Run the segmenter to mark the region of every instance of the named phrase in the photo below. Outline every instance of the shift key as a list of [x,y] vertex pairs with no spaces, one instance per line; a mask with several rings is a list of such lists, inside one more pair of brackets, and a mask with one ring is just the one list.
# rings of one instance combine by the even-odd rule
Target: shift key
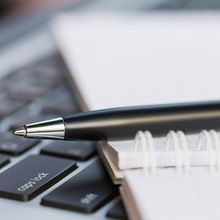
[[47,195],[42,199],[42,205],[71,210],[85,213],[89,213],[93,212],[97,210],[118,195],[118,188],[112,182],[110,178],[99,160],[97,160],[90,165],[86,168],[63,184]]
[[51,156],[42,156],[32,155],[21,161],[13,166],[2,173],[0,173],[0,197],[8,198],[15,200],[27,201],[32,199],[56,183],[77,168],[76,163],[72,160],[63,159],[50,157]]

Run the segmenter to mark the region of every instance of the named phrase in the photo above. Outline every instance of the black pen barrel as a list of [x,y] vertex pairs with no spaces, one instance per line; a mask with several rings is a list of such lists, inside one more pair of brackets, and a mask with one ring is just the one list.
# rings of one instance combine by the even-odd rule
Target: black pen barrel
[[65,139],[76,139],[95,140],[106,139],[110,140],[129,139],[134,138],[134,136],[138,130],[148,130],[155,135],[164,135],[170,130],[181,130],[185,132],[195,132],[202,129],[220,129],[220,102],[212,101],[214,102],[206,102],[165,105],[143,106],[119,108],[108,109],[79,113],[72,116],[64,117],[65,133]]

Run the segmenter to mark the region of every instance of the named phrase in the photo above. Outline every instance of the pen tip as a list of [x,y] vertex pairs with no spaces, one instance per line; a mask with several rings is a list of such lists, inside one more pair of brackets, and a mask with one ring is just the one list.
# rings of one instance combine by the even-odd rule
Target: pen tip
[[15,129],[13,132],[14,135],[21,136],[26,136],[26,131],[25,127],[22,127]]

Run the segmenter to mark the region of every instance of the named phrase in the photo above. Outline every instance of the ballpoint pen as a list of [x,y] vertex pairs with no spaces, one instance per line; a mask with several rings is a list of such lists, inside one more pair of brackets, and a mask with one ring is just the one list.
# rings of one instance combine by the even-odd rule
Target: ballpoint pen
[[135,133],[139,130],[149,130],[155,135],[161,135],[165,133],[169,130],[181,130],[185,132],[201,130],[202,129],[216,129],[220,128],[220,101],[213,101],[211,102],[201,102],[187,103],[163,105],[142,106],[128,107],[115,108],[100,110],[78,113],[74,115],[65,117],[61,117],[46,121],[24,125],[24,126],[15,130],[13,134],[30,138],[53,139],[61,139],[68,140],[72,139],[93,140],[100,140],[105,139],[109,140],[126,139],[134,138]]

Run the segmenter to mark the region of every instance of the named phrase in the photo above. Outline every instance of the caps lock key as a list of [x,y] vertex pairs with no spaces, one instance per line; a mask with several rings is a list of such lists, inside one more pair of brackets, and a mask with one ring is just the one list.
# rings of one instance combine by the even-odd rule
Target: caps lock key
[[32,199],[56,183],[67,175],[71,172],[77,168],[76,164],[74,161],[66,159],[55,158],[48,156],[41,156],[33,155],[28,157],[2,173],[0,173],[0,197],[3,197],[16,200],[27,201]]

